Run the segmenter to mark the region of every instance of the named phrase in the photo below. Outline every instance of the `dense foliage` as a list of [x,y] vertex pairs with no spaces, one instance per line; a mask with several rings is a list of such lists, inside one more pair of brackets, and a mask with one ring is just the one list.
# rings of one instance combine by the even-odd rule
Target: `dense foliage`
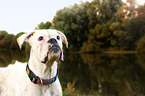
[[[23,34],[25,33],[23,32],[21,32],[16,35],[16,36],[12,34],[9,34],[5,31],[0,31],[0,48],[3,49],[12,49],[16,50],[19,49],[18,43],[17,42],[17,38]],[[25,42],[22,47],[22,49],[29,50],[30,48],[29,44]]]
[[128,4],[124,3],[120,0],[94,0],[91,2],[87,2],[79,4],[76,4],[72,6],[68,7],[66,7],[58,11],[57,11],[56,15],[53,20],[52,24],[53,25],[48,27],[50,28],[54,28],[60,30],[65,33],[68,39],[69,43],[69,51],[77,51],[90,52],[94,52],[106,50],[139,50],[144,51],[144,39],[142,39],[145,34],[145,5],[141,6],[135,7],[135,0],[128,0]]
[[[145,5],[140,6],[136,7],[135,0],[128,0],[128,4],[124,3],[120,0],[94,0],[91,2],[83,2],[79,4],[75,4],[72,6],[66,7],[62,9],[58,10],[52,21],[52,22],[47,21],[46,23],[42,22],[34,29],[46,29],[53,28],[61,31],[65,33],[68,39],[69,44],[69,48],[68,51],[74,51],[91,52],[95,52],[107,50],[136,50],[145,51],[145,39],[144,41],[145,35]],[[16,44],[17,43],[13,43],[11,44],[7,44],[13,46],[12,48],[13,48],[17,49]],[[2,45],[2,41],[4,40],[3,33],[0,33],[2,38],[1,39],[0,45]],[[16,40],[17,35],[16,37],[10,35],[10,37],[15,40]]]
[[3,49],[13,49],[13,45],[15,41],[14,42],[15,36],[13,34],[9,34],[5,31],[0,31],[0,48]]

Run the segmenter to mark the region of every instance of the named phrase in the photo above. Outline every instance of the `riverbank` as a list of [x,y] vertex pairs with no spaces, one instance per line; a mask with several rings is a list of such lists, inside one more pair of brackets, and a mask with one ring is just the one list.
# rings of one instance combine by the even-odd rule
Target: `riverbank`
[[133,54],[138,53],[142,53],[144,52],[136,51],[104,51],[101,53],[109,53],[113,54],[111,53],[116,54]]
[[67,51],[69,52],[63,52],[66,53],[79,54],[96,54],[100,53],[113,54],[134,54],[141,53],[145,53],[145,52],[137,51],[129,51],[123,50],[120,50],[116,51],[101,51],[87,52],[79,52],[81,51],[75,52],[71,52]]

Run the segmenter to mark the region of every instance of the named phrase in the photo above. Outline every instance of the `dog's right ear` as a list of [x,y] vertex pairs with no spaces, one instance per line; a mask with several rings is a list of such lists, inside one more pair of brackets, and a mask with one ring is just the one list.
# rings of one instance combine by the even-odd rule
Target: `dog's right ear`
[[30,44],[29,40],[33,35],[35,32],[29,32],[31,33],[24,34],[17,38],[17,39],[18,44],[21,50],[22,47],[22,43],[23,45],[24,41],[28,42]]

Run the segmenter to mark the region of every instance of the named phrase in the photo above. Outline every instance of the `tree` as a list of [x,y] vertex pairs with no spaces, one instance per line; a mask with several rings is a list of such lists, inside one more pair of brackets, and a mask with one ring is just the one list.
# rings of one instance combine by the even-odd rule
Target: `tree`
[[0,40],[3,40],[4,39],[6,35],[7,35],[9,34],[5,31],[0,31]]
[[[91,26],[89,35],[88,36],[88,41],[84,42],[84,43],[81,49],[83,51],[95,51],[95,50],[97,51],[101,49],[105,49],[110,47],[115,46],[116,42],[115,37],[115,35],[113,35],[113,31],[110,28],[111,24],[115,21],[116,21],[115,14],[119,9],[121,6],[122,8],[122,1],[118,0],[102,0],[102,2],[99,0],[93,0],[95,1],[91,2],[90,6],[92,7],[88,8],[88,13],[90,21],[90,26]],[[93,14],[90,14],[91,13]]]
[[137,44],[137,49],[140,51],[145,52],[145,36],[144,36],[140,38],[136,44]]
[[48,29],[52,26],[51,22],[47,21],[46,23],[42,22],[34,29]]
[[15,37],[13,34],[9,34],[5,31],[0,31],[0,48],[3,49],[11,49],[11,45],[13,40]]
[[[126,49],[134,49],[132,50],[136,49],[136,43],[143,35],[144,37],[145,31],[145,15],[141,13],[144,12],[145,7],[143,8],[142,6],[136,9],[133,10],[136,10],[134,11],[139,10],[137,11],[138,15],[132,14],[128,15],[130,14],[127,15],[128,11],[130,10],[129,7],[124,7],[124,10],[122,7],[116,14],[116,18],[118,18],[118,22],[116,22],[112,23],[111,29],[116,37],[117,44],[121,44],[119,45],[123,47]],[[119,13],[124,13],[121,15],[119,15]],[[125,10],[127,11],[122,11]]]
[[79,4],[74,4],[73,6],[67,7],[64,8],[58,11],[57,11],[56,15],[53,19],[52,23],[48,22],[48,24],[42,22],[38,25],[39,29],[41,29],[54,28],[63,32],[64,32],[68,39],[69,45],[69,51],[83,51],[92,52],[96,51],[112,49],[111,50],[117,49],[134,50],[135,50],[137,46],[136,42],[141,39],[143,35],[144,37],[145,31],[145,14],[144,16],[145,8],[145,4],[144,6],[140,6],[136,9],[135,0],[126,0],[129,2],[126,4],[121,1],[123,0],[94,0],[91,2],[87,2]]
[[89,31],[89,19],[87,13],[88,2],[84,3],[79,4],[81,5],[76,4],[72,6],[67,8],[65,7],[64,9],[57,11],[56,15],[53,20],[54,25],[54,29],[55,28],[64,32],[66,35],[68,39],[69,43],[70,44],[69,49],[73,51],[79,51],[80,47],[82,46],[83,42],[87,40],[87,36]]

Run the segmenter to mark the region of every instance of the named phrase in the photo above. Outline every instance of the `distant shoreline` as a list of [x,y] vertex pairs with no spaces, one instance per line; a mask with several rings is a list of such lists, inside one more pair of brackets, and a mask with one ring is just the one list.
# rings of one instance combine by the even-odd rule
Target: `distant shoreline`
[[95,54],[99,53],[100,55],[100,53],[111,54],[132,54],[143,53],[145,52],[137,51],[127,51],[123,50],[125,51],[119,50],[117,51],[101,51],[87,52],[64,52],[67,53],[79,54],[83,53],[81,54]]
[[[101,53],[105,53],[105,54],[137,54],[137,53],[145,53],[145,52],[142,52],[142,51],[126,51],[126,50],[118,50],[118,51],[94,51],[94,52],[81,52],[81,51],[78,51],[78,52],[77,51],[64,51],[64,53],[72,53],[72,54],[101,54]],[[2,48],[0,48],[0,51],[3,51],[3,50],[10,50],[10,51],[13,51],[13,50],[18,50],[18,49],[2,49]],[[19,51],[26,51],[25,49],[19,50]],[[29,51],[27,50],[27,51]]]
[[102,53],[107,53],[120,54],[130,54],[139,53],[143,53],[139,51],[105,51]]

